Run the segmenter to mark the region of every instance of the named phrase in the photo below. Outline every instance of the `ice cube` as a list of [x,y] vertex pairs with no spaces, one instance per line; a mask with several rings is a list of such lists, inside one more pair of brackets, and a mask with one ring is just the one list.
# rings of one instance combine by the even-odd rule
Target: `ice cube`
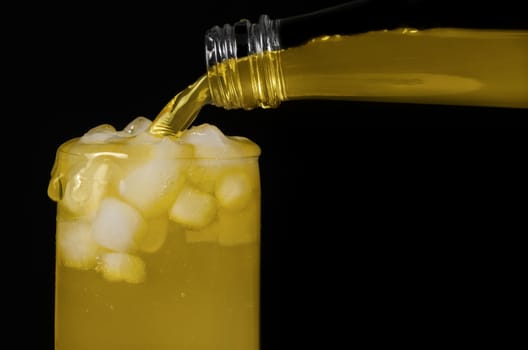
[[103,277],[109,281],[116,282],[140,283],[144,281],[146,277],[146,267],[144,261],[139,257],[130,254],[115,252],[102,254],[100,264],[98,265],[97,270],[102,273]]
[[195,159],[190,165],[187,171],[187,180],[196,188],[204,192],[213,193],[217,180],[222,173],[223,170],[221,165],[218,160],[208,159]]
[[93,237],[98,244],[111,250],[122,252],[134,251],[143,238],[147,229],[145,221],[141,214],[133,207],[117,198],[107,197],[102,200],[96,215],[93,221],[92,232]]
[[215,219],[210,224],[203,228],[197,229],[189,229],[185,230],[185,238],[187,243],[213,242],[217,242],[221,245],[226,246],[233,246],[251,243],[258,241],[260,230],[260,203],[258,197],[253,197],[244,209],[240,211],[234,212],[230,210],[219,208]]
[[146,224],[147,226],[147,230],[141,241],[139,242],[138,246],[140,250],[149,253],[153,253],[160,249],[165,241],[167,235],[168,229],[168,219],[166,215],[161,216],[153,219],[147,220]]
[[141,211],[145,217],[156,217],[167,212],[172,202],[183,185],[185,181],[185,173],[181,165],[178,161],[174,161],[159,159],[155,159],[144,163],[138,167],[130,171],[121,181],[119,187],[119,191],[122,197]]
[[78,170],[69,176],[64,191],[60,205],[62,205],[71,212],[79,216],[93,217],[97,210],[100,202],[107,191],[107,189],[112,180],[112,175],[117,172],[116,167],[110,160],[102,158],[92,158]]
[[188,228],[197,229],[207,226],[215,217],[216,213],[216,204],[213,196],[187,185],[185,185],[176,198],[169,212],[170,219]]
[[202,157],[202,153],[207,152],[208,154],[218,154],[218,152],[223,152],[228,143],[227,137],[223,134],[221,130],[215,126],[210,124],[202,124],[198,126],[194,126],[182,133],[180,139],[185,142],[196,146],[198,152],[195,156]]
[[141,116],[140,116],[132,120],[128,125],[127,123],[126,127],[121,131],[132,136],[139,135],[137,134],[143,133],[148,130],[152,122],[151,120],[145,117]]
[[91,144],[98,144],[105,143],[109,140],[116,135],[116,129],[112,125],[108,124],[102,124],[91,129],[84,134],[80,139],[80,143]]
[[96,264],[96,259],[100,251],[99,247],[93,238],[91,232],[91,226],[89,222],[75,220],[69,221],[57,221],[57,252],[61,263],[65,266],[85,270],[93,268]]
[[114,137],[109,140],[112,142],[121,142],[125,140],[128,142],[129,141],[140,135],[145,134],[145,132],[150,126],[151,122],[148,118],[142,117],[137,117],[128,124],[121,130],[115,132]]
[[246,244],[255,242],[259,239],[260,233],[260,200],[256,198],[248,203],[247,207],[240,211],[235,212],[224,210],[218,213],[218,232],[219,234],[218,241],[220,245],[231,246]]
[[205,123],[191,128],[183,132],[180,139],[186,143],[192,144],[195,149],[195,157],[200,158],[229,158],[247,156],[257,154],[261,151],[257,145],[245,138],[241,137],[229,137],[223,134],[219,128],[213,125]]
[[171,137],[163,137],[154,145],[152,155],[153,153],[153,158],[157,158],[161,160],[167,160],[177,161],[188,165],[190,159],[194,157],[194,145],[187,144],[178,139]]
[[246,206],[252,194],[253,185],[249,175],[243,172],[230,172],[225,174],[217,181],[215,189],[215,195],[220,206],[230,210],[241,210]]
[[236,158],[232,159],[196,159],[192,162],[187,171],[187,180],[195,187],[205,192],[214,193],[219,181],[228,174],[245,173],[250,183],[252,188],[259,186],[258,182],[259,178],[258,162],[253,158],[245,158],[239,159]]

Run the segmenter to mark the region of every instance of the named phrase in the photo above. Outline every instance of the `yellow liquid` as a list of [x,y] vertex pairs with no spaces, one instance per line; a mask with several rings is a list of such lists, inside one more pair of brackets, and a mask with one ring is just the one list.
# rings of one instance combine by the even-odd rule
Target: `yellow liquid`
[[[154,199],[145,210],[142,205],[143,201],[127,194],[126,180],[154,158],[151,145],[142,143],[80,144],[77,138],[60,146],[48,191],[51,198],[57,201],[57,244],[55,322],[55,349],[60,350],[171,350],[175,349],[210,350],[257,350],[259,346],[259,261],[260,193],[257,157],[259,148],[250,142],[235,139],[238,148],[253,157],[205,159],[186,158],[187,148],[183,147],[179,158],[171,158],[165,153],[158,154],[157,166],[165,167],[159,173],[155,170],[139,171],[141,188],[133,187],[134,193],[151,193],[154,187],[160,189],[159,199]],[[129,211],[137,212],[144,226],[136,232],[131,247],[115,243],[97,233],[98,219],[106,207],[102,203],[109,198]],[[205,224],[192,224],[174,213],[173,205],[189,187],[201,197],[211,198],[215,210]],[[112,227],[118,230],[136,217],[127,214],[127,220],[120,219],[114,207],[110,221],[122,223]],[[232,194],[231,188],[246,190],[245,195]],[[111,237],[114,233],[109,230],[102,233]],[[183,213],[193,219],[193,211]],[[157,177],[166,177],[167,181],[157,181]],[[128,257],[116,261],[110,257]]]
[[340,97],[356,100],[367,100],[387,102],[403,102],[528,108],[528,32],[512,31],[476,30],[443,28],[419,31],[410,29],[372,32],[353,36],[335,36],[319,38],[301,47],[283,51],[281,57],[287,98],[293,99],[316,97]]
[[[283,85],[283,90],[278,93],[281,100],[313,99],[330,99],[387,102],[528,108],[528,32],[509,30],[480,30],[441,28],[418,31],[413,29],[402,28],[397,30],[368,32],[363,34],[341,36],[337,35],[316,38],[301,46],[263,54],[260,58],[255,55],[222,63],[223,67],[209,70],[209,79],[219,79],[236,65],[236,74],[240,80],[240,88],[243,93],[242,104],[249,109],[257,106],[263,101],[254,101],[271,86]],[[281,72],[269,75],[270,69],[261,62],[276,62]],[[213,89],[212,95],[224,93]],[[283,84],[277,84],[277,79],[282,79]]]
[[155,119],[149,130],[152,134],[161,135],[175,135],[179,132],[188,128],[197,116],[202,107],[210,101],[210,97],[207,79],[205,74],[194,83],[190,85],[179,93],[169,101]]

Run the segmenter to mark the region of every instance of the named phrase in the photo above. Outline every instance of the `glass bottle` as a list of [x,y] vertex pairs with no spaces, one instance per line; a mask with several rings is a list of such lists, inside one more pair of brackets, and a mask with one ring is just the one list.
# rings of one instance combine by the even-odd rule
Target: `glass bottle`
[[255,24],[245,19],[231,25],[215,26],[205,33],[205,47],[210,104],[228,109],[239,108],[249,109],[277,107],[283,101],[298,99],[332,99],[370,101],[528,108],[528,24],[518,2],[496,2],[493,6],[482,4],[472,7],[459,1],[419,0],[356,0],[315,12],[274,20],[263,14]]

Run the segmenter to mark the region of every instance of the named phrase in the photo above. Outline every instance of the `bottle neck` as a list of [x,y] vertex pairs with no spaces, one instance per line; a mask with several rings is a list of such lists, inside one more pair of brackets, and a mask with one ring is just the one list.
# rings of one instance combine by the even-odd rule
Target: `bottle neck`
[[205,49],[209,86],[213,105],[229,109],[238,108],[251,109],[257,107],[268,108],[277,106],[285,99],[284,90],[284,84],[280,61],[280,46],[278,31],[278,21],[272,20],[266,15],[262,15],[257,23],[252,23],[247,20],[241,20],[233,25],[227,24],[221,27],[216,26],[207,31],[205,37]]

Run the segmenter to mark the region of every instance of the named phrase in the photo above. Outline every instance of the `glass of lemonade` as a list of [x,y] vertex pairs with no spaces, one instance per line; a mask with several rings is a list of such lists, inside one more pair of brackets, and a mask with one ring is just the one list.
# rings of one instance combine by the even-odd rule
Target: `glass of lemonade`
[[101,125],[76,138],[62,144],[58,150],[47,194],[57,203],[55,318],[55,350],[127,349],[254,350],[259,348],[260,185],[258,161],[261,150],[256,143],[244,137],[224,135],[215,125],[202,124],[186,130],[175,136],[160,137],[147,133],[151,121],[140,116],[119,132],[109,125]]

